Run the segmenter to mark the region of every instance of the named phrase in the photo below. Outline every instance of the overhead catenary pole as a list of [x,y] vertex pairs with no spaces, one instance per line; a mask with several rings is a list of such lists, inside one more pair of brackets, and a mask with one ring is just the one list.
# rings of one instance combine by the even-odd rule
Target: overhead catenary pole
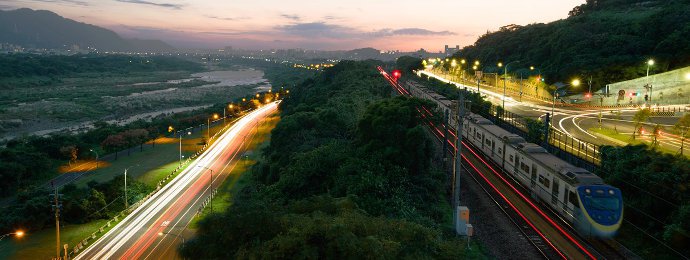
[[456,128],[456,140],[455,144],[456,148],[454,170],[454,175],[453,182],[454,180],[453,199],[453,208],[454,224],[456,229],[456,233],[461,234],[461,230],[459,230],[459,218],[460,196],[460,189],[461,185],[460,178],[460,174],[462,169],[461,162],[462,158],[461,154],[462,148],[462,134],[463,118],[465,115],[464,102],[465,104],[464,97],[465,94],[464,89],[460,91],[458,99],[457,118],[458,124]]
[[60,245],[60,223],[59,219],[60,213],[60,208],[59,199],[58,188],[59,187],[55,186],[53,197],[54,197],[54,206],[53,204],[55,214],[56,228],[56,259],[60,259],[61,246]]

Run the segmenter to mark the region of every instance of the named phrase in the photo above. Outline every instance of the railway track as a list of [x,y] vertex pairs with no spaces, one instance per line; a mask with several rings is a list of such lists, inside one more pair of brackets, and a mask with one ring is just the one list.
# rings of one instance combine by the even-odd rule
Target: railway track
[[[522,194],[528,194],[519,182],[515,181],[510,174],[502,174],[503,170],[495,165],[491,160],[482,159],[480,154],[472,150],[471,145],[463,143],[472,153],[463,154],[462,158],[471,167],[463,166],[469,175],[501,210],[518,228],[527,240],[547,259],[627,259],[635,255],[614,240],[605,241],[597,239],[586,240],[577,234],[568,224],[549,209],[545,210],[537,203]],[[447,147],[451,154],[455,154],[456,150],[453,144],[455,136],[448,138],[427,118],[427,114],[432,116],[431,112],[425,107],[421,107],[418,111],[437,140],[442,143],[446,141],[451,145]],[[379,67],[380,72],[400,95],[411,96],[411,94],[402,87]],[[452,134],[454,130],[449,128],[447,132]],[[500,173],[493,169],[500,169]],[[504,195],[509,194],[513,196]]]

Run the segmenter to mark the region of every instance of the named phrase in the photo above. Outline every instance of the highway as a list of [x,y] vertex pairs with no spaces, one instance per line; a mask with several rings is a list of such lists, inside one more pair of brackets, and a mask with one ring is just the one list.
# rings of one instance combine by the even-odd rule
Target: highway
[[208,198],[213,187],[217,187],[223,180],[225,176],[236,163],[236,158],[251,138],[258,122],[276,112],[278,102],[272,102],[246,115],[238,120],[224,132],[218,136],[214,143],[184,170],[158,192],[136,209],[107,233],[75,257],[75,259],[173,259],[178,257],[176,249],[183,239],[192,233],[186,228],[197,212]]
[[[596,108],[585,109],[573,106],[555,107],[542,101],[537,101],[526,98],[522,101],[515,100],[508,92],[505,100],[506,110],[518,115],[531,118],[542,118],[553,110],[552,127],[566,135],[578,140],[598,145],[609,145],[618,146],[625,145],[626,142],[601,135],[590,130],[599,127],[598,118],[600,110]],[[668,132],[677,121],[679,117],[652,117],[642,126],[645,130],[645,135],[637,138],[650,142],[653,138],[651,134],[655,124],[659,124],[666,129],[657,139],[660,146],[670,151],[680,151],[681,138]],[[632,118],[637,109],[628,108],[620,109],[602,109],[602,128],[615,129],[620,133],[631,135],[634,129],[635,123]],[[486,85],[482,85],[480,92],[487,100],[498,106],[503,104],[503,93],[492,92]],[[468,85],[449,80],[443,77],[428,71],[419,71],[419,75],[423,74],[458,86],[465,87],[470,91],[476,92],[476,85]],[[621,112],[618,116],[615,112]]]

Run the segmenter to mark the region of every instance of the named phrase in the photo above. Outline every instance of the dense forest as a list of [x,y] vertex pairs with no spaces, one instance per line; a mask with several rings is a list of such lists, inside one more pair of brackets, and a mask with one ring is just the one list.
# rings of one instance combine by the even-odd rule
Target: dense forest
[[491,70],[500,61],[504,63],[518,61],[520,62],[511,66],[511,70],[522,70],[529,73],[529,66],[536,66],[549,83],[568,82],[575,76],[583,79],[591,77],[593,81],[592,88],[596,90],[610,83],[644,76],[647,68],[646,60],[653,59],[657,62],[650,69],[650,73],[658,73],[690,65],[690,18],[690,2],[683,0],[588,0],[585,4],[575,7],[569,14],[569,18],[545,24],[511,25],[501,27],[497,32],[488,32],[477,40],[473,45],[464,47],[454,57],[481,61],[483,69]]
[[466,252],[447,226],[450,208],[446,200],[446,176],[433,165],[433,145],[414,107],[424,104],[430,108],[434,105],[425,101],[400,97],[390,98],[391,89],[375,69],[375,62],[343,62],[294,87],[291,96],[281,104],[281,120],[272,133],[270,144],[263,151],[263,159],[252,168],[251,181],[237,196],[232,205],[226,212],[209,216],[201,221],[197,237],[186,243],[181,252],[188,257],[211,259],[253,258],[443,258],[479,257]]

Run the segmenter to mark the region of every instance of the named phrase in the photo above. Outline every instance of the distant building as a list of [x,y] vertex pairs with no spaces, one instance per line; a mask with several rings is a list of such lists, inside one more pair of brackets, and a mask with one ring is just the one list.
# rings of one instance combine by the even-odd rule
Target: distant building
[[461,51],[460,50],[459,44],[458,46],[457,44],[455,48],[450,48],[449,45],[445,45],[445,49],[444,54],[445,52],[446,57],[451,56],[457,52]]

